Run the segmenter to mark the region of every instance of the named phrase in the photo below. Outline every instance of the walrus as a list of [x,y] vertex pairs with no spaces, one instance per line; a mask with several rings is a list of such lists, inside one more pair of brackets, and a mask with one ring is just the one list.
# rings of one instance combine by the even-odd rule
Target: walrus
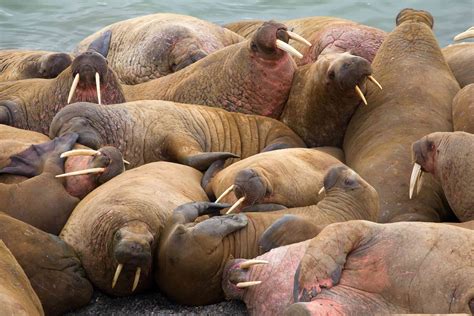
[[[0,183],[0,198],[1,210],[11,216],[23,221],[52,234],[58,234],[66,222],[70,214],[81,198],[98,186],[124,171],[124,164],[120,152],[112,147],[103,147],[98,151],[94,151],[94,156],[86,150],[87,156],[67,157],[71,155],[78,155],[77,151],[71,151],[78,137],[77,133],[69,133],[50,141],[30,146],[26,149],[10,157],[4,162],[0,161],[0,175],[7,174],[23,177],[7,183]],[[73,177],[66,180],[60,178],[68,176]],[[83,154],[84,150],[78,150],[79,154]]]
[[[472,65],[474,64],[474,42],[460,42],[462,43],[452,44],[442,49],[442,52],[446,60],[458,82],[461,88],[467,85],[474,83],[474,69]],[[454,40],[457,41],[465,39],[474,37],[474,27],[472,27],[466,31],[461,33],[454,37]]]
[[218,25],[190,16],[167,13],[158,13],[125,20],[107,26],[84,39],[76,46],[75,53],[83,53],[91,43],[105,32],[111,31],[113,35],[111,40],[108,58],[109,64],[115,71],[121,83],[133,85],[161,77],[178,71],[218,50],[230,45],[243,41],[242,37]]
[[18,50],[0,50],[0,82],[20,80],[34,78],[42,78],[49,79],[54,78],[58,75],[71,64],[72,60],[71,56],[69,54],[56,52],[42,51]]
[[74,210],[60,235],[63,240],[74,248],[80,258],[89,280],[98,288],[107,294],[122,296],[145,290],[153,284],[153,255],[157,247],[166,221],[176,206],[193,201],[206,201],[207,197],[200,185],[202,174],[198,171],[187,166],[166,162],[155,162],[127,171],[96,189],[85,197]]
[[92,296],[92,285],[85,277],[85,273],[79,259],[70,246],[56,236],[44,232],[25,223],[0,212],[0,238],[8,247],[26,274],[40,300],[46,315],[61,315],[85,305],[89,302]]
[[295,272],[293,293],[295,302],[300,302],[286,309],[286,315],[366,314],[419,313],[474,313],[474,274],[473,255],[474,235],[471,230],[438,223],[420,223],[412,222],[385,224],[380,224],[363,221],[350,221],[329,225],[317,236],[311,240]]
[[44,315],[44,312],[38,297],[34,291],[27,277],[15,258],[6,246],[2,240],[0,240],[0,276],[2,281],[0,284],[0,313],[4,315]]
[[[295,43],[294,47],[303,54],[303,58],[296,60],[297,65],[300,66],[316,61],[319,55],[327,51],[340,52],[349,52],[354,55],[359,56],[371,62],[376,54],[386,35],[384,31],[352,21],[340,18],[321,16],[315,16],[282,21],[290,30],[300,35],[309,41],[313,45],[309,46],[299,43]],[[259,20],[250,20],[225,24],[224,27],[246,38],[251,38],[260,25],[264,22]]]
[[144,83],[131,86],[122,86],[127,101],[144,100],[164,100],[218,107],[231,111],[268,116],[274,118],[279,116],[288,97],[296,66],[289,54],[301,54],[288,44],[290,38],[305,41],[296,34],[288,31],[285,25],[271,21],[263,24],[251,39],[224,48],[175,73]]
[[453,125],[454,131],[464,131],[473,134],[474,132],[474,122],[471,121],[474,116],[474,83],[467,85],[458,92],[453,100],[452,105]]
[[424,186],[424,175],[422,181],[419,181],[424,172],[432,174],[436,180],[440,183],[444,193],[451,208],[459,220],[463,222],[474,220],[474,195],[472,181],[474,174],[473,166],[474,152],[474,135],[469,133],[461,132],[437,132],[426,135],[412,144],[412,153],[414,165],[412,176],[410,180],[410,197],[414,197],[419,190]]
[[47,135],[50,124],[55,114],[69,103],[82,101],[93,102],[100,104],[113,104],[125,101],[122,90],[116,76],[107,64],[106,57],[111,34],[107,34],[93,42],[87,51],[77,56],[68,67],[55,78],[51,79],[31,79],[0,83],[0,123],[24,129],[37,131]]
[[[246,208],[254,205],[258,208],[262,204],[273,204],[291,208],[316,204],[323,198],[318,193],[323,185],[324,176],[330,167],[341,163],[343,159],[342,149],[328,147],[307,149],[303,148],[292,148],[260,153],[232,164],[216,174],[205,187],[212,192],[211,196],[220,197],[219,201],[226,203],[235,203],[238,199],[243,198],[242,207]],[[222,196],[229,187],[233,190],[228,196]]]
[[[177,303],[189,305],[205,305],[222,300],[224,296],[221,285],[223,269],[228,261],[236,257],[252,258],[264,252],[258,243],[262,233],[276,221],[285,218],[286,214],[298,215],[322,226],[335,222],[356,219],[375,219],[378,203],[375,190],[354,172],[345,166],[335,166],[328,171],[325,180],[326,197],[316,205],[300,208],[295,208],[271,212],[252,212],[217,216],[198,222],[194,222],[198,217],[204,215],[215,215],[230,204],[202,202],[185,204],[177,208],[167,222],[155,256],[156,260],[155,280],[161,292]],[[287,230],[285,235],[295,235],[297,231]],[[292,242],[299,242],[292,236]]]
[[[410,9],[403,9],[396,18],[397,26],[387,37],[381,46],[372,64],[373,74],[383,87],[383,91],[373,86],[367,86],[367,99],[368,105],[357,109],[348,126],[343,144],[347,165],[352,168],[373,186],[379,194],[381,205],[379,222],[388,222],[408,220],[431,221],[449,220],[452,215],[444,200],[440,186],[426,177],[426,189],[412,201],[407,194],[411,169],[410,160],[410,147],[412,142],[433,131],[452,131],[451,101],[459,90],[459,86],[444,59],[432,30],[433,18],[429,12]],[[425,78],[432,78],[428,85],[419,85]]]
[[124,103],[105,107],[87,103],[72,104],[60,111],[53,120],[50,130],[50,138],[70,132],[79,133],[78,142],[91,148],[96,149],[106,144],[112,145],[119,149],[132,168],[150,162],[163,160],[180,163],[204,171],[215,162],[238,156],[242,159],[263,151],[289,147],[305,147],[304,142],[290,129],[282,123],[266,117],[236,113],[230,113],[221,109],[162,101],[151,100]]

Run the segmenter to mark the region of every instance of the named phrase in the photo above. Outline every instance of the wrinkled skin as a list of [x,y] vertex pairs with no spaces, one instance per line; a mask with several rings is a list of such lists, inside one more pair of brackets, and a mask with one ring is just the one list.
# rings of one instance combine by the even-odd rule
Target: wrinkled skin
[[95,74],[99,72],[100,78],[101,104],[113,104],[125,101],[122,90],[114,73],[107,65],[107,60],[103,57],[107,55],[107,45],[110,34],[104,34],[104,37],[93,43],[88,51],[76,57],[70,65],[55,78],[51,79],[31,79],[0,83],[0,123],[24,129],[37,131],[47,135],[49,130],[49,126],[55,114],[67,104],[68,97],[75,75],[80,74],[80,80],[70,102],[98,102]]
[[[383,87],[383,91],[372,85],[367,86],[367,96],[368,106],[358,108],[351,120],[345,135],[343,147],[346,157],[346,163],[373,185],[379,194],[381,205],[379,222],[410,221],[434,221],[449,220],[452,215],[443,199],[443,194],[439,185],[427,176],[425,190],[414,199],[409,200],[408,189],[411,170],[410,155],[411,143],[432,131],[452,131],[451,110],[451,101],[460,88],[443,58],[431,28],[434,20],[428,12],[408,9],[401,11],[397,18],[397,27],[389,34],[379,50],[372,64],[373,74]],[[420,88],[420,84],[426,78],[432,78],[429,83]]]
[[86,278],[79,259],[70,246],[56,236],[44,232],[18,220],[12,218],[6,214],[0,213],[0,238],[6,244],[25,272],[38,296],[47,315],[61,315],[68,311],[76,309],[89,303],[93,291],[92,286]]
[[409,313],[474,313],[474,271],[472,246],[474,242],[474,235],[471,230],[438,223],[396,223],[383,225],[364,221],[351,221],[330,225],[311,241],[295,274],[294,291],[295,301],[306,302],[293,305],[285,313],[289,315],[327,315]]
[[219,109],[162,101],[137,101],[105,107],[84,103],[79,103],[68,106],[59,113],[52,122],[50,136],[54,137],[69,132],[79,133],[78,142],[92,148],[98,148],[106,144],[115,145],[123,154],[125,159],[130,162],[130,167],[135,167],[150,162],[163,160],[181,163],[203,171],[207,169],[213,162],[235,157],[245,158],[265,150],[290,147],[305,147],[304,143],[285,125],[269,118],[228,112]]
[[0,276],[2,281],[0,284],[0,313],[4,315],[31,315],[38,316],[44,314],[41,304],[27,277],[15,258],[9,250],[2,240],[0,240]]
[[127,101],[142,100],[166,100],[178,102],[204,105],[222,108],[229,111],[268,116],[275,118],[279,117],[288,98],[296,65],[288,53],[276,47],[276,39],[288,42],[287,28],[282,24],[271,22],[267,22],[262,25],[251,39],[222,49],[173,74],[141,84],[132,86],[123,86],[124,91]]
[[320,54],[316,62],[298,68],[294,78],[289,98],[280,119],[300,136],[309,147],[326,146],[334,146],[341,147],[346,129],[350,119],[358,107],[364,105],[355,90],[356,84],[364,93],[366,89],[366,77],[372,74],[371,64],[366,59],[346,53],[328,53]]
[[470,133],[474,133],[474,123],[472,119],[474,116],[474,84],[469,84],[463,88],[458,92],[453,100],[452,104],[452,108],[453,122],[454,131],[464,131]]
[[42,78],[49,79],[54,78],[58,75],[71,64],[72,60],[69,54],[43,51],[11,50],[0,50],[0,82],[19,80],[34,78]]
[[[234,204],[241,197],[246,197],[242,207],[258,204],[277,204],[289,207],[307,206],[317,204],[323,197],[317,194],[323,185],[324,175],[331,166],[342,163],[338,159],[324,152],[325,148],[317,149],[294,148],[272,151],[258,154],[235,163],[216,174],[209,185],[214,196],[218,197],[233,184],[235,190],[220,201]],[[334,148],[340,152],[342,150]]]
[[[272,212],[254,212],[217,216],[198,222],[194,222],[198,217],[204,215],[217,215],[222,208],[230,206],[229,204],[209,203],[191,203],[183,205],[176,209],[166,225],[157,254],[157,267],[155,278],[161,292],[180,304],[193,305],[203,305],[221,301],[224,296],[221,285],[223,269],[228,261],[234,258],[252,258],[264,252],[258,241],[266,229],[276,222],[282,219],[289,228],[294,222],[285,220],[289,216],[306,219],[313,224],[324,226],[334,222],[360,218],[376,219],[377,202],[375,190],[371,187],[366,189],[366,183],[346,167],[337,166],[328,172],[327,189],[327,197],[316,205],[304,208],[296,208]],[[305,239],[295,240],[295,229],[291,227],[292,239],[271,239],[283,243],[298,242],[314,236],[297,235]],[[349,185],[343,183],[348,179]],[[271,236],[278,236],[277,232]]]
[[453,44],[446,47],[442,49],[442,52],[445,58],[445,59],[457,80],[461,88],[467,85],[474,83],[474,42],[464,42],[466,43]]
[[182,69],[216,51],[244,40],[240,36],[218,25],[189,16],[165,13],[167,14],[155,14],[143,16],[118,22],[108,26],[91,35],[79,43],[76,49],[77,53],[84,52],[90,43],[106,31],[111,30],[113,34],[108,57],[109,64],[115,71],[121,83],[133,85],[162,77]]
[[[132,294],[132,286],[137,268],[142,268],[136,293],[152,286],[153,258],[165,223],[174,208],[182,204],[197,200],[206,200],[206,195],[200,186],[201,173],[186,166],[164,162],[156,162],[127,171],[96,189],[84,198],[74,210],[60,236],[66,242],[73,247],[79,256],[90,281],[103,292],[112,295],[124,296]],[[113,289],[112,282],[118,264],[123,264],[123,269]]]
[[[413,161],[421,165],[422,171],[432,174],[436,180],[440,183],[448,202],[458,219],[463,222],[474,220],[474,188],[472,180],[474,177],[474,170],[473,166],[474,156],[474,135],[463,132],[454,132],[448,133],[436,132],[428,135],[413,143],[412,150]],[[422,174],[421,189],[423,189],[425,174]]]
[[[372,62],[377,51],[386,36],[385,32],[379,29],[367,26],[348,20],[332,17],[316,16],[282,21],[289,29],[302,36],[310,42],[313,46],[309,47],[297,42],[290,43],[304,55],[302,59],[296,60],[298,67],[316,61],[319,55],[327,51],[340,52],[338,53],[348,52]],[[225,27],[246,38],[250,38],[263,21],[251,20],[226,24]]]

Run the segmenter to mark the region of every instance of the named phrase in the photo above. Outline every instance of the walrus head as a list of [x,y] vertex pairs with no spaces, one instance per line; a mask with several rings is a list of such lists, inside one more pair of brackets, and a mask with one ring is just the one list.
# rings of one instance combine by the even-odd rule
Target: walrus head
[[56,77],[64,70],[71,65],[72,59],[70,55],[65,53],[50,53],[42,56],[36,61],[28,64],[24,71],[27,76],[33,78],[41,78],[50,79]]
[[272,190],[269,181],[266,180],[262,173],[255,169],[251,168],[247,168],[242,170],[237,173],[234,182],[234,193],[238,199],[244,198],[244,205],[251,205],[261,203],[263,203],[266,196],[271,195]]
[[257,280],[251,280],[250,271],[250,267],[261,264],[268,264],[268,261],[264,260],[252,259],[248,260],[242,259],[235,259],[227,262],[225,266],[223,271],[222,282],[222,288],[224,292],[226,299],[238,299],[242,300],[245,293],[245,289],[252,286],[258,285],[263,281]]
[[427,25],[432,29],[434,24],[434,20],[432,15],[428,12],[423,10],[417,10],[410,8],[405,8],[400,11],[396,18],[396,24],[397,26],[403,23],[408,21],[425,23]]

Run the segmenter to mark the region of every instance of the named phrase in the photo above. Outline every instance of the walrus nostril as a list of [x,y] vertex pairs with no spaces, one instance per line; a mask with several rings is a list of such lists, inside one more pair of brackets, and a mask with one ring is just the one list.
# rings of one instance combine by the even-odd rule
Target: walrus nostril
[[143,267],[148,266],[151,262],[151,250],[149,244],[144,244],[133,242],[121,241],[115,248],[114,255],[117,262],[124,263],[131,266],[136,266]]

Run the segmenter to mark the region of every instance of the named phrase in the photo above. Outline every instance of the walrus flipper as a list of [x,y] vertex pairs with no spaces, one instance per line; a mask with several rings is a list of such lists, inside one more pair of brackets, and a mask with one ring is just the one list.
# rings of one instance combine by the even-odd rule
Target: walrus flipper
[[103,33],[89,45],[88,50],[89,51],[94,51],[100,54],[106,58],[108,54],[111,39],[112,35],[112,30],[108,30]]
[[173,215],[173,224],[184,224],[193,222],[200,216],[214,214],[220,214],[219,211],[232,205],[224,203],[202,202],[191,202],[181,205],[174,210]]
[[248,222],[248,217],[244,214],[230,214],[232,215],[217,216],[203,221],[194,226],[193,231],[193,236],[198,236],[200,235],[207,238],[210,237],[216,237],[219,244],[221,241],[221,239],[230,234],[247,226]]
[[12,126],[14,125],[15,121],[14,116],[15,118],[15,112],[18,112],[19,106],[18,108],[18,104],[12,101],[8,100],[2,100],[4,101],[0,101],[0,124],[2,124]]

